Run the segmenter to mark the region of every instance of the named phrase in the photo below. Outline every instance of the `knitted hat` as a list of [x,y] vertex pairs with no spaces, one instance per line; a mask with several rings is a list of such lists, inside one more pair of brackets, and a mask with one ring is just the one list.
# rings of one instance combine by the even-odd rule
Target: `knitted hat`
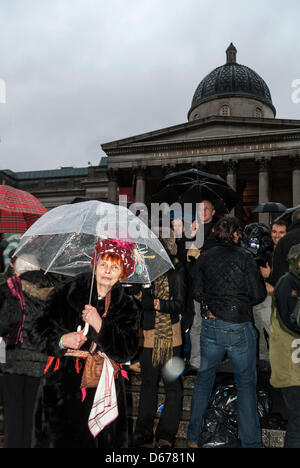
[[125,273],[127,277],[134,273],[135,269],[136,263],[133,251],[134,243],[126,242],[115,239],[105,239],[100,241],[95,244],[95,250],[92,261],[92,266],[94,263],[94,259],[96,259],[96,265],[103,254],[113,254],[119,256],[122,261]]

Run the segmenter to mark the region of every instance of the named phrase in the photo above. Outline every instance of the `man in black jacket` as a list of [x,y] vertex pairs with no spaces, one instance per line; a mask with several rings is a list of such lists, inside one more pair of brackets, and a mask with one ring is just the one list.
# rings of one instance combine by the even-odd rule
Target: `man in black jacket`
[[197,269],[193,286],[195,300],[201,303],[202,313],[205,319],[202,324],[201,337],[201,365],[195,385],[192,399],[191,416],[188,431],[188,447],[197,448],[203,426],[203,420],[215,379],[216,372],[226,352],[230,358],[237,386],[238,400],[238,419],[239,431],[242,447],[247,448],[254,448],[261,447],[261,432],[257,410],[256,379],[256,356],[257,334],[252,324],[253,319],[252,307],[265,299],[266,295],[265,283],[251,253],[237,245],[240,235],[239,221],[235,217],[228,216],[223,218],[215,225],[214,230],[218,245],[201,254],[196,265]]
[[297,209],[292,216],[292,225],[289,229],[287,234],[279,241],[274,252],[273,261],[273,266],[271,274],[268,279],[268,283],[275,287],[277,283],[282,276],[289,271],[288,254],[292,246],[300,243],[300,209]]

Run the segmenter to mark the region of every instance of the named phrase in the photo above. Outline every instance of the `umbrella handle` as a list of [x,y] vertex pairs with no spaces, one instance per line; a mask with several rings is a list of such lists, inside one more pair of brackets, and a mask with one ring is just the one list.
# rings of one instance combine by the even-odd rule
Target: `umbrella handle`
[[[84,329],[84,336],[87,336],[89,329],[89,325],[90,324],[86,323]],[[80,332],[82,328],[80,327],[82,326],[78,326],[77,331],[78,332]]]

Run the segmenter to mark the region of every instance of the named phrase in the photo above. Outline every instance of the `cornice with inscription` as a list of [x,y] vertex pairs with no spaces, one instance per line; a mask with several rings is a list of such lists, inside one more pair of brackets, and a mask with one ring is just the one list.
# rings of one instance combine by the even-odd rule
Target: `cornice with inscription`
[[200,138],[196,138],[188,140],[167,140],[160,142],[149,142],[133,143],[127,146],[117,146],[106,151],[108,156],[142,153],[153,153],[171,151],[181,151],[193,149],[209,148],[213,148],[228,146],[238,146],[253,145],[279,142],[300,141],[300,130],[282,130],[284,131],[270,132],[265,132],[253,133],[234,135],[214,136]]

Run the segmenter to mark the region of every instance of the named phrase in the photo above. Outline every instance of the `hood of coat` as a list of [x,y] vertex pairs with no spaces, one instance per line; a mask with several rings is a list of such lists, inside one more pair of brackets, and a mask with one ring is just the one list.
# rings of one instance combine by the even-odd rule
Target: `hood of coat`
[[45,301],[50,293],[58,282],[54,276],[50,274],[45,275],[42,271],[38,270],[29,271],[19,276],[21,282],[23,294],[28,298],[34,298],[43,301]]
[[33,284],[37,287],[40,288],[45,288],[55,286],[58,282],[58,281],[53,275],[49,273],[45,274],[42,270],[36,270],[34,271],[30,271],[26,272],[21,275],[20,274],[20,279]]

